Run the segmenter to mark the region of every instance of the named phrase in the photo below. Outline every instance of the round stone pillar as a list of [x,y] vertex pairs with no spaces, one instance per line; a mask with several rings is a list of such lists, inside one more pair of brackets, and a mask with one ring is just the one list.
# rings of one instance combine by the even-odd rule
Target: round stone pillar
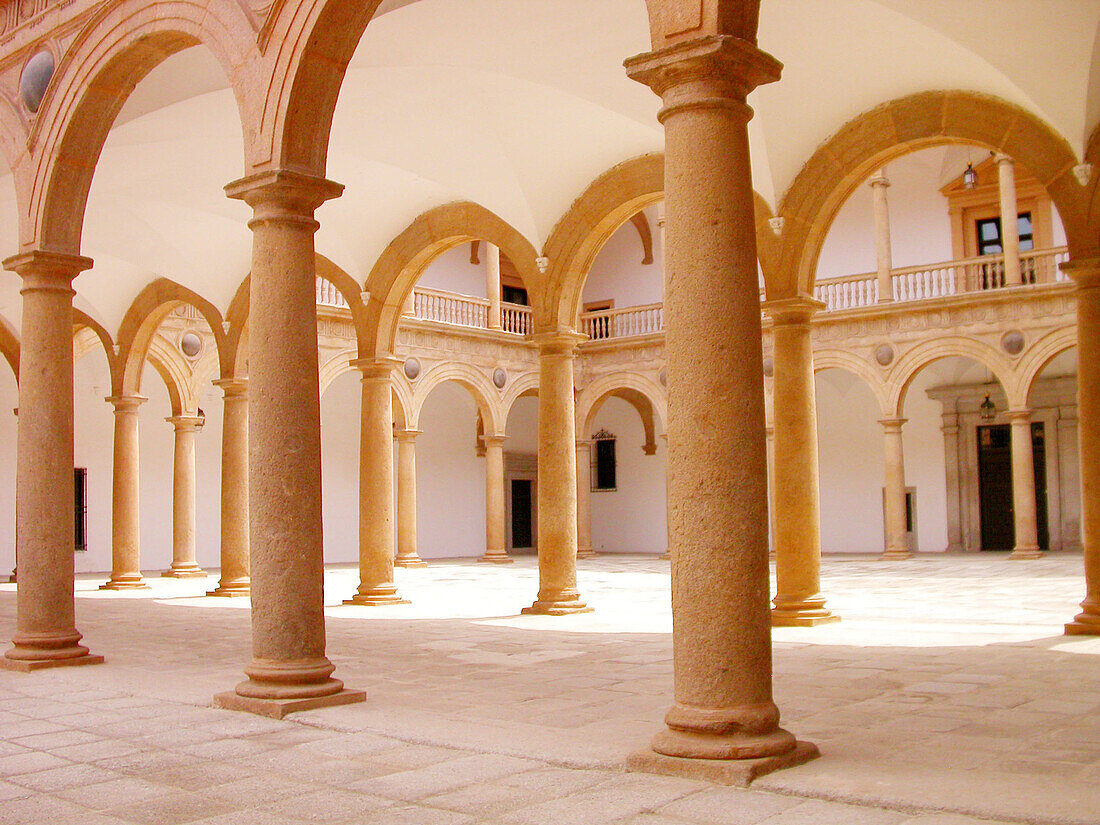
[[944,441],[946,492],[946,514],[948,543],[945,552],[962,552],[964,548],[961,524],[959,461],[959,416],[956,412],[942,413],[942,430]]
[[217,705],[279,717],[291,711],[364,700],[363,692],[345,690],[325,652],[321,484],[320,403],[318,373],[314,235],[319,225],[313,217],[314,209],[343,190],[337,183],[295,172],[279,170],[259,173],[227,186],[227,195],[246,201],[252,208],[253,249],[250,288],[249,368],[249,489],[253,659],[245,669],[249,679],[215,698]]
[[148,399],[137,395],[121,395],[107,398],[114,408],[113,472],[112,496],[112,572],[109,580],[100,589],[118,590],[147,588],[140,569],[140,470],[139,447],[139,407]]
[[[657,755],[639,754],[634,763],[660,772],[725,771],[732,781],[747,782],[759,774],[810,759],[817,750],[779,727],[779,711],[773,700],[769,604],[767,476],[759,292],[747,124],[752,114],[744,99],[755,86],[778,79],[781,65],[747,40],[712,35],[627,60],[628,75],[654,89],[664,99],[659,118],[664,125],[666,234],[665,314],[668,390],[669,498],[675,701],[652,745]],[[729,760],[723,768],[685,765],[690,759]]]
[[229,597],[250,595],[248,439],[247,378],[227,378],[212,382],[223,390],[223,428],[222,437],[221,508],[220,579],[217,588],[207,595]]
[[32,252],[4,260],[4,267],[22,276],[22,307],[16,485],[16,542],[19,568],[16,601],[17,618],[12,647],[0,659],[1,667],[26,671],[45,667],[101,663],[104,657],[90,654],[75,626],[74,583],[74,487],[72,279],[92,266],[91,259],[54,253]]
[[1086,596],[1081,604],[1082,610],[1065,628],[1066,633],[1072,635],[1100,635],[1100,257],[1065,263],[1062,268],[1076,283],[1077,324],[1078,438],[1081,477],[1082,537],[1086,585]]
[[1008,411],[1011,427],[1012,482],[1015,536],[1014,548],[1009,557],[1015,559],[1030,559],[1041,558],[1043,554],[1038,545],[1036,497],[1034,469],[1034,457],[1031,426],[1032,411],[1028,408]]
[[578,535],[578,545],[577,558],[583,558],[594,557],[596,554],[592,547],[591,524],[591,452],[592,442],[583,439],[576,442],[577,455],[576,460],[577,491]]
[[1013,159],[1003,154],[998,154],[995,159],[998,169],[1001,222],[1001,236],[1004,259],[1004,286],[1014,286],[1023,284],[1019,252],[1018,209]]
[[487,323],[490,329],[498,330],[502,329],[501,310],[501,286],[500,253],[499,247],[494,244],[486,242],[486,287],[489,304]]
[[360,582],[357,592],[346,604],[378,606],[409,603],[399,597],[394,579],[394,511],[392,394],[391,371],[398,362],[394,359],[360,359],[351,363],[362,372],[359,504],[359,560]]
[[889,560],[906,559],[912,557],[907,540],[906,493],[902,428],[908,419],[896,418],[880,420],[884,433],[885,475],[884,512],[886,546],[881,558]]
[[576,569],[577,545],[577,495],[573,362],[576,345],[586,337],[570,331],[554,331],[533,336],[539,347],[540,378],[538,400],[538,537],[539,591],[537,600],[522,612],[559,615],[592,610],[581,599],[577,588]]
[[487,435],[483,438],[486,461],[486,553],[477,561],[496,563],[512,563],[513,559],[506,552],[506,527],[503,446],[506,436],[502,435]]
[[870,181],[873,195],[873,208],[876,244],[877,279],[878,303],[894,301],[892,279],[892,256],[887,189],[890,185],[884,170],[880,170]]
[[205,422],[204,417],[180,415],[165,419],[174,426],[173,505],[173,560],[169,570],[163,573],[163,577],[182,578],[204,577],[208,575],[196,563],[196,481],[195,438]]
[[397,555],[393,565],[403,567],[426,567],[427,565],[418,554],[417,543],[417,486],[415,440],[422,431],[415,429],[396,430],[398,472],[397,481]]
[[777,589],[770,621],[777,626],[810,626],[839,620],[825,606],[826,600],[820,592],[820,504],[816,407],[810,324],[811,317],[825,304],[807,297],[767,302],[763,307],[773,321],[774,361],[773,389],[775,530]]

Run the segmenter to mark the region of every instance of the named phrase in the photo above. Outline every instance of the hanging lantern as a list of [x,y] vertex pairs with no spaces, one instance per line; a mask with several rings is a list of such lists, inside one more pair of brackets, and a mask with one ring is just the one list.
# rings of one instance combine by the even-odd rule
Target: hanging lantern
[[977,175],[972,164],[969,164],[962,177],[964,188],[968,190],[974,189],[977,185]]
[[984,401],[979,406],[980,419],[989,421],[994,419],[996,415],[996,407],[990,398],[990,394],[986,393]]

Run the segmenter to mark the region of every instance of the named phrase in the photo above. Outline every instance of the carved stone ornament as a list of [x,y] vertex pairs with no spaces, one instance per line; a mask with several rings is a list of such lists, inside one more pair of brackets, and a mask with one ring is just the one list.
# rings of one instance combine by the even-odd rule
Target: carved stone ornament
[[499,389],[503,389],[507,381],[507,372],[502,368],[499,367],[494,370],[492,379],[494,385]]
[[410,357],[404,362],[403,369],[405,375],[410,381],[414,380],[419,376],[421,368],[419,360],[414,357]]
[[1018,330],[1011,330],[1003,335],[1001,339],[1001,345],[1003,350],[1007,353],[1014,356],[1020,354],[1024,348],[1025,344],[1025,338],[1022,332]]
[[888,344],[882,344],[876,348],[874,353],[876,362],[883,367],[889,366],[893,362],[895,355],[893,347]]
[[29,112],[33,113],[37,112],[55,69],[55,62],[53,54],[47,49],[42,49],[32,56],[25,65],[20,78],[19,87],[20,100]]
[[616,436],[615,436],[604,429],[602,429],[591,437],[593,441],[601,441],[616,440]]
[[189,359],[195,359],[201,354],[203,347],[203,342],[201,337],[193,331],[188,331],[183,333],[179,340],[179,347],[182,353]]

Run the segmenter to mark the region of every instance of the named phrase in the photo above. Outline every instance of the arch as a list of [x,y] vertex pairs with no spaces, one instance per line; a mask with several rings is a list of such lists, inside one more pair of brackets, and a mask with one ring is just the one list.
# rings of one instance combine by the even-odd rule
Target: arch
[[825,237],[843,203],[874,170],[897,157],[922,148],[947,143],[967,142],[1002,152],[1022,163],[1047,190],[1058,209],[1066,231],[1070,252],[1073,257],[1097,248],[1100,239],[1088,233],[1085,201],[1072,170],[1077,160],[1068,142],[1047,124],[1020,107],[991,96],[965,91],[932,91],[892,100],[854,118],[822,145],[805,164],[780,201],[778,214],[785,218],[778,258],[773,273],[766,273],[767,298],[775,299],[813,293],[816,266]]
[[506,428],[509,417],[516,402],[519,398],[531,395],[537,396],[539,388],[539,374],[537,370],[519,375],[507,386],[502,399],[503,425]]
[[250,276],[246,275],[233,297],[226,314],[226,322],[228,326],[226,332],[227,340],[226,347],[232,372],[220,374],[223,379],[238,376],[247,376],[248,342],[247,332],[250,303]]
[[147,354],[148,364],[153,367],[163,380],[168,392],[173,416],[195,413],[198,408],[198,396],[192,383],[190,367],[179,352],[162,339],[158,338],[153,340]]
[[330,385],[339,377],[356,369],[350,364],[357,356],[355,349],[348,349],[338,353],[319,367],[319,395],[323,396]]
[[8,363],[11,368],[17,383],[19,379],[19,357],[20,345],[18,336],[15,330],[4,318],[0,316],[0,352]]
[[[1014,385],[1012,364],[993,347],[975,340],[956,336],[926,341],[912,348],[898,359],[886,380],[887,404],[883,410],[884,418],[901,417],[906,393],[915,376],[929,364],[941,359],[954,356],[968,358],[988,368],[1007,394]],[[1009,397],[1009,404],[1013,403],[1015,399]]]
[[421,411],[432,392],[441,384],[452,381],[461,385],[471,393],[481,416],[487,424],[491,432],[503,432],[500,403],[493,400],[499,397],[499,393],[485,374],[477,368],[467,363],[455,362],[439,364],[428,370],[418,381],[412,392],[411,407],[412,415],[410,419],[414,426],[418,425]]
[[344,299],[352,315],[352,323],[358,339],[363,337],[363,333],[366,328],[366,307],[363,302],[362,290],[358,282],[348,273],[322,254],[315,254],[315,267],[317,277],[322,278],[332,284]]
[[851,374],[862,380],[879,404],[881,410],[886,410],[889,404],[887,388],[880,373],[866,360],[850,352],[841,350],[829,350],[813,353],[813,370],[815,374],[828,369],[837,369]]
[[150,3],[104,4],[83,29],[60,60],[31,131],[31,195],[27,214],[21,216],[21,240],[25,249],[33,246],[74,254],[79,252],[84,212],[96,164],[115,118],[136,85],[155,67],[174,53],[199,44],[208,48],[221,65],[236,97],[243,136],[250,135],[250,98],[247,88],[251,65],[259,56],[251,36],[253,29],[237,3],[206,4],[197,0],[163,0]]
[[124,317],[119,329],[118,356],[112,376],[113,391],[120,394],[139,392],[144,361],[159,327],[169,313],[181,304],[191,305],[200,313],[213,334],[222,374],[227,375],[232,368],[226,332],[223,327],[221,314],[214,305],[191,290],[171,280],[159,278],[144,288],[137,296]]
[[576,404],[576,421],[578,437],[590,431],[594,417],[608,397],[617,397],[632,405],[641,417],[645,436],[644,450],[650,455],[656,449],[656,436],[659,424],[660,432],[664,432],[667,418],[667,394],[659,385],[646,376],[637,373],[615,372],[601,377],[587,386],[578,396]]
[[85,313],[73,308],[74,339],[81,330],[88,330],[97,338],[102,347],[107,362],[109,375],[113,376],[115,371],[115,364],[117,360],[117,352],[110,335],[104,327]]
[[1016,400],[1021,407],[1026,406],[1035,382],[1051,360],[1061,353],[1078,345],[1077,327],[1076,325],[1052,331],[1030,347],[1017,366],[1017,385],[1008,393],[1010,401]]
[[360,357],[372,357],[393,352],[403,305],[408,295],[430,263],[445,251],[472,240],[485,240],[499,247],[502,254],[511,260],[533,299],[533,311],[538,312],[540,304],[538,297],[542,276],[536,267],[536,252],[526,238],[498,216],[481,206],[470,202],[457,202],[438,207],[422,214],[388,245],[373,267],[365,285],[369,296],[364,330],[360,337]]

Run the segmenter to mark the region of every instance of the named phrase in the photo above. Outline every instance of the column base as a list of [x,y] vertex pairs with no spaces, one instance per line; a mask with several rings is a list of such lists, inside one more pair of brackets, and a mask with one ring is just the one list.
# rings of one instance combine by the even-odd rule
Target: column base
[[169,570],[162,572],[161,576],[169,578],[205,578],[209,575],[195,563],[175,565],[174,563]]
[[809,742],[797,741],[792,749],[782,754],[748,759],[710,759],[670,756],[650,750],[630,754],[626,763],[627,769],[656,774],[704,780],[720,784],[747,788],[755,779],[775,771],[803,764],[821,756],[817,746]]
[[476,560],[480,563],[509,564],[514,562],[514,559],[506,553],[502,552],[488,552]]
[[659,558],[663,560],[672,560],[672,555],[671,551],[666,550]]
[[1073,621],[1065,625],[1065,635],[1091,635],[1100,636],[1100,605],[1086,601],[1082,605],[1083,611],[1074,617]]
[[577,552],[577,559],[597,557],[595,556],[599,555],[591,548],[579,548]]
[[79,644],[82,635],[74,629],[68,632],[32,634],[28,633],[16,633],[13,639],[13,646],[0,659],[0,669],[14,670],[24,672],[48,668],[97,664],[104,663],[104,656],[90,654],[86,646]]
[[100,590],[115,590],[119,591],[124,590],[146,589],[150,588],[140,573],[135,573],[131,574],[121,574],[117,576],[112,575],[111,579],[99,587]]
[[394,567],[411,568],[421,568],[429,566],[424,560],[417,555],[412,555],[405,557],[398,556],[393,563]]
[[348,605],[371,606],[383,606],[405,604],[410,604],[410,601],[402,598],[398,595],[396,585],[387,583],[365,589],[361,587],[359,591],[350,599],[344,600],[343,604]]
[[818,594],[804,598],[784,595],[778,595],[773,599],[774,607],[771,611],[771,623],[772,627],[785,626],[798,626],[805,627],[841,621],[840,617],[835,615],[825,607],[825,598]]
[[365,691],[346,689],[324,696],[290,699],[272,699],[241,696],[233,691],[215,694],[212,705],[217,708],[246,712],[280,720],[290,713],[328,707],[352,704],[366,701]]
[[554,599],[545,599],[540,597],[530,607],[526,607],[521,610],[521,614],[530,615],[567,615],[571,614],[593,612],[594,609],[579,599],[579,595]]
[[879,556],[879,560],[888,561],[904,560],[913,558],[914,554],[907,550],[891,549],[887,549]]
[[1008,558],[1013,559],[1036,559],[1043,558],[1045,554],[1038,546],[1033,547],[1017,547],[1009,554]]
[[13,584],[17,583],[17,568],[13,568],[12,572],[7,578],[7,582]]
[[222,579],[213,591],[209,591],[206,595],[216,597],[250,597],[250,577],[242,577],[237,579]]

